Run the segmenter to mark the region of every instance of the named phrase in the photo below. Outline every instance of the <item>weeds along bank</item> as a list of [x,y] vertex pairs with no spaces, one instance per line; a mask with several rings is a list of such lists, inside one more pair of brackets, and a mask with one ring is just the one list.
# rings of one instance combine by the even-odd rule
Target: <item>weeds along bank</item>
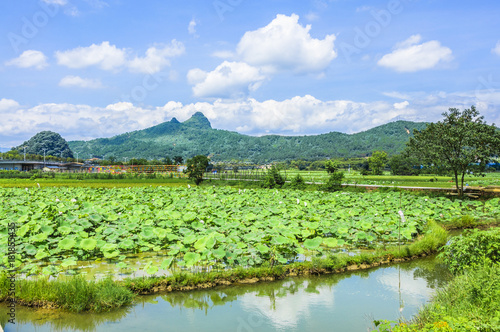
[[396,332],[415,331],[500,331],[500,228],[486,230],[474,230],[466,232],[462,236],[453,238],[440,255],[444,262],[448,265],[450,270],[455,276],[445,289],[439,291],[430,303],[426,305],[412,321],[406,322],[376,321],[380,331],[392,331]]
[[[431,253],[446,242],[446,233],[432,221],[455,220],[469,214],[481,219],[493,219],[500,214],[499,199],[495,198],[484,202],[451,200],[440,197],[430,197],[408,193],[386,192],[357,193],[351,192],[326,193],[285,190],[244,190],[206,187],[192,188],[145,187],[104,189],[80,188],[5,188],[1,189],[0,218],[3,229],[14,222],[16,230],[16,251],[14,263],[17,276],[35,276],[40,279],[48,275],[77,274],[76,261],[101,259],[116,263],[123,273],[130,272],[132,267],[127,265],[126,254],[132,252],[162,252],[164,257],[141,268],[151,277],[161,270],[187,271],[203,267],[213,272],[207,273],[178,272],[167,278],[148,278],[121,283],[111,282],[105,287],[97,283],[93,289],[84,288],[76,278],[72,290],[85,294],[82,299],[102,293],[116,299],[117,306],[132,302],[131,293],[209,287],[245,279],[270,280],[298,274],[339,272],[346,269],[363,268],[397,259]],[[74,310],[71,305],[47,294],[72,294],[55,290],[45,293],[37,293],[27,285],[32,281],[19,281],[17,285],[20,289],[16,296],[29,305],[56,305]],[[332,249],[347,248],[379,248],[375,253],[351,257],[327,255]],[[8,264],[7,251],[8,234],[4,231],[0,234],[2,270],[7,272]],[[300,254],[312,257],[324,257],[301,263],[293,262]],[[81,305],[76,310],[102,310],[109,307]],[[398,250],[383,251],[384,247],[393,247],[398,240],[407,245]],[[64,287],[49,281],[44,289]],[[112,290],[110,284],[116,285],[118,290]],[[7,300],[6,294],[2,291],[2,299]],[[114,302],[107,298],[103,303]]]

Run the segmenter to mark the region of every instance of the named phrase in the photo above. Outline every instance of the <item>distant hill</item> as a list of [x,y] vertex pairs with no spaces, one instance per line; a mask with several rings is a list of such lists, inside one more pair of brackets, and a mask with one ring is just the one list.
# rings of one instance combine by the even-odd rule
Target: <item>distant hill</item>
[[119,135],[109,138],[103,138],[86,141],[70,141],[69,145],[72,151],[82,156],[103,156],[107,158],[113,156],[119,159],[126,157],[131,158],[161,159],[178,155],[188,158],[198,155],[209,155],[213,161],[243,160],[258,163],[299,159],[310,160],[316,160],[337,157],[355,157],[366,156],[377,150],[383,150],[390,154],[401,152],[412,133],[414,128],[420,130],[425,128],[426,123],[418,123],[406,121],[398,121],[376,127],[366,131],[354,134],[347,134],[336,132],[331,132],[326,134],[305,136],[287,136],[271,135],[259,137],[255,137],[224,130],[213,129],[208,119],[202,113],[197,112],[189,119],[182,123],[174,118],[170,121],[145,129]]
[[73,158],[73,153],[68,145],[68,142],[57,133],[50,131],[43,131],[38,133],[22,144],[14,149],[20,152],[24,152],[24,147],[26,147],[26,153],[36,155],[49,155],[66,158]]

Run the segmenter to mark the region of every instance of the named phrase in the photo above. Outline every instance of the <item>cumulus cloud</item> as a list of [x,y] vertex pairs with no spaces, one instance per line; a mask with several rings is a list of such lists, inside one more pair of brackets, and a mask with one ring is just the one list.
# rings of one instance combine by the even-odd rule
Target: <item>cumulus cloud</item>
[[414,35],[402,42],[397,44],[393,52],[385,55],[378,61],[378,65],[392,69],[399,72],[415,72],[421,70],[430,69],[435,67],[440,63],[450,62],[453,58],[451,49],[447,47],[442,46],[440,42],[435,40],[419,44],[421,41],[421,35]]
[[17,109],[20,106],[18,102],[14,100],[10,99],[3,98],[1,99],[0,100],[0,112],[4,111],[8,111],[13,109]]
[[235,53],[226,50],[212,53],[214,57],[237,60],[233,62],[225,61],[215,69],[208,73],[200,69],[193,69],[188,74],[188,80],[193,86],[193,95],[199,97],[217,97],[242,96],[258,88],[265,79],[269,79],[275,74],[281,72],[289,72],[297,74],[313,73],[319,77],[337,55],[334,49],[335,35],[328,35],[323,39],[315,39],[310,35],[311,25],[303,26],[298,23],[299,15],[292,14],[291,16],[279,15],[266,26],[253,31],[246,32],[238,43]]
[[47,61],[47,57],[40,51],[30,50],[25,51],[18,57],[4,63],[9,66],[14,66],[22,68],[28,68],[33,67],[40,70],[48,66]]
[[[65,139],[74,140],[108,137],[153,126],[175,117],[180,121],[185,121],[196,112],[202,112],[211,122],[214,128],[235,131],[250,135],[280,134],[287,135],[307,135],[325,133],[333,131],[352,133],[363,131],[388,122],[401,119],[413,121],[437,121],[442,119],[441,114],[451,107],[463,109],[475,104],[488,123],[500,124],[500,113],[498,107],[500,103],[500,89],[480,89],[474,91],[425,93],[421,92],[394,92],[388,93],[394,98],[401,99],[394,103],[383,100],[364,102],[349,100],[321,100],[311,95],[297,96],[283,100],[269,100],[259,101],[253,98],[235,100],[219,99],[209,102],[201,102],[186,104],[175,101],[168,101],[165,105],[156,107],[140,107],[128,102],[120,102],[102,107],[68,104],[43,104],[31,107],[26,107],[11,99],[0,99],[0,138],[3,147],[18,145],[41,130],[52,130],[60,133]],[[192,79],[201,81],[208,72],[198,76],[194,73]]]
[[88,47],[78,47],[74,49],[65,51],[57,51],[55,55],[59,64],[71,68],[83,68],[91,66],[97,66],[104,70],[115,70],[123,66],[126,62],[126,50],[117,48],[115,45],[111,45],[107,40],[98,45],[94,44]]
[[316,72],[324,70],[337,55],[334,48],[335,35],[327,35],[323,40],[312,38],[310,34],[311,25],[303,26],[298,23],[299,16],[294,14],[288,16],[279,14],[274,20],[265,27],[252,31],[246,32],[237,46],[237,53],[242,60],[250,65],[262,67],[270,71],[285,70],[290,70],[297,73]]
[[78,76],[73,76],[69,75],[61,79],[60,83],[59,81],[59,86],[64,87],[77,87],[91,89],[95,89],[102,88],[103,86],[100,80],[96,79],[88,79],[82,78]]
[[493,53],[499,55],[500,57],[500,41],[498,41],[495,48],[493,49],[492,50]]
[[211,72],[206,72],[200,69],[193,69],[189,71],[187,77],[189,83],[193,85],[193,92],[196,97],[237,97],[243,91],[252,91],[258,88],[265,78],[262,74],[259,69],[242,62],[231,62],[225,61]]
[[148,48],[144,57],[135,56],[132,60],[129,56],[130,51],[124,48],[120,49],[106,41],[103,42],[99,45],[93,44],[87,47],[80,47],[65,51],[57,51],[55,54],[59,65],[62,65],[71,68],[83,68],[92,66],[96,66],[104,70],[115,71],[127,66],[131,72],[146,73],[150,74],[159,72],[164,68],[170,65],[169,58],[181,55],[185,52],[184,44],[173,39],[171,43],[167,45],[155,46]]
[[171,44],[163,47],[150,47],[146,52],[145,57],[136,57],[130,61],[128,66],[132,72],[147,73],[156,73],[160,71],[164,68],[171,65],[170,64],[169,58],[181,55],[185,52],[185,48],[183,43],[175,40],[172,40]]
[[398,103],[394,103],[393,105],[395,109],[400,110],[405,109],[408,105],[409,107],[409,102],[407,101],[403,101],[405,102]]

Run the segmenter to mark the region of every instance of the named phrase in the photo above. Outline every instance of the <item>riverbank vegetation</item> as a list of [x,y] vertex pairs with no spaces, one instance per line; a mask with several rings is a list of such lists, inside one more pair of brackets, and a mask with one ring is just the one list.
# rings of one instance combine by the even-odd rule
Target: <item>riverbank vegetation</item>
[[500,329],[500,228],[482,231],[476,230],[467,232],[462,236],[453,238],[440,255],[451,271],[455,274],[455,278],[442,290],[438,292],[431,302],[422,309],[416,318],[409,322],[376,321],[380,331],[404,332],[409,331],[499,331]]

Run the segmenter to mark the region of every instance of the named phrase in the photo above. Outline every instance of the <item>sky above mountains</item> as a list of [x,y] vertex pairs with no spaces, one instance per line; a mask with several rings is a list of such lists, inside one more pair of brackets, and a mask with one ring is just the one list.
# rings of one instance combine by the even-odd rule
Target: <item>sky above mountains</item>
[[374,1],[342,0],[155,0],[141,1],[119,0],[3,0],[0,15],[0,148],[8,148],[20,144],[41,130],[56,131],[69,141],[111,136],[156,125],[175,117],[182,122],[199,110],[209,119],[214,128],[230,130],[250,135],[280,134],[287,135],[317,134],[333,131],[355,133],[395,120],[438,121],[451,106],[463,109],[475,104],[488,123],[500,124],[500,5],[498,1],[399,0]]

